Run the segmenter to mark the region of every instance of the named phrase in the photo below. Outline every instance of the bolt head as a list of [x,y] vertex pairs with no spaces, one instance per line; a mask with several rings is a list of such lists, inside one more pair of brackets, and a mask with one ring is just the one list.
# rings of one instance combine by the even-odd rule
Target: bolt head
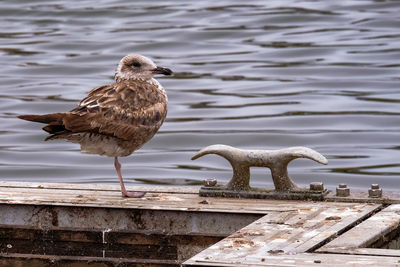
[[322,182],[314,182],[310,183],[310,190],[315,191],[322,191],[324,190],[324,186]]
[[217,184],[217,180],[215,179],[205,179],[204,182],[204,186],[209,187],[213,187]]
[[380,189],[379,184],[371,184],[371,189],[379,189],[379,187]]
[[371,184],[371,188],[368,191],[368,196],[371,198],[378,198],[382,197],[382,190],[379,186],[378,184]]
[[[336,196],[341,197],[348,197],[350,194],[350,189],[349,187],[348,189],[346,184],[340,184],[339,185],[336,189]],[[340,186],[342,185],[342,187]]]

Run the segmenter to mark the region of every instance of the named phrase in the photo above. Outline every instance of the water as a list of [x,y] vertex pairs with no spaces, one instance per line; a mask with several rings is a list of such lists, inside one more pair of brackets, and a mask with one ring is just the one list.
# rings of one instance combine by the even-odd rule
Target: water
[[[175,70],[175,77],[158,77],[169,95],[169,111],[167,120],[154,138],[140,150],[121,161],[126,183],[143,183],[134,179],[147,179],[182,184],[188,179],[197,181],[213,177],[224,183],[231,178],[230,166],[224,159],[210,155],[194,161],[189,160],[197,150],[208,145],[220,143],[248,149],[276,149],[292,146],[308,146],[328,157],[329,165],[325,166],[300,158],[289,165],[289,173],[296,182],[303,185],[315,181],[322,181],[331,189],[344,181],[352,187],[366,188],[372,183],[378,183],[385,188],[400,189],[400,104],[399,72],[400,68],[400,1],[391,1],[153,1],[15,1],[2,1],[0,11],[0,180],[81,183],[118,183],[111,158],[81,154],[78,145],[61,141],[45,142],[46,133],[41,130],[41,125],[16,119],[16,114],[39,114],[71,110],[91,88],[111,82],[114,70],[121,57],[129,53],[141,53],[151,58],[159,65]],[[252,186],[272,186],[270,175],[266,169],[254,168],[252,172]]]

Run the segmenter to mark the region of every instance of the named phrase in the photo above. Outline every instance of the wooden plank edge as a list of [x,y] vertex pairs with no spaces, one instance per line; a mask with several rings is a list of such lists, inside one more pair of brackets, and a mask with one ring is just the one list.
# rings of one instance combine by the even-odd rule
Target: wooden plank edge
[[[113,266],[119,266],[124,263],[131,264],[149,264],[152,266],[179,266],[179,262],[175,260],[165,260],[143,259],[134,259],[102,257],[75,256],[68,256],[46,255],[29,254],[9,253],[0,253],[1,266],[7,266],[2,264],[13,263],[17,263],[21,261],[25,264],[28,264],[29,260],[34,261],[35,259],[35,264],[42,263],[44,264],[41,266],[51,266],[59,264],[71,264],[75,263],[80,264],[85,264],[106,263],[110,263],[115,265]],[[8,266],[14,266],[13,264]]]
[[[316,236],[310,239],[309,242],[314,242],[314,245],[309,247],[305,252],[313,252],[319,248],[327,244],[341,236],[344,233],[352,229],[357,225],[358,225],[382,209],[382,205],[378,204],[371,205],[365,202],[366,209],[358,214],[358,218],[346,217],[338,223],[324,230],[324,232],[329,232],[336,233],[329,236],[326,236],[318,242],[315,242]],[[301,245],[305,246],[307,242]],[[366,208],[369,207],[369,209]]]
[[230,259],[218,260],[214,260],[211,258],[206,260],[200,259],[196,259],[196,256],[184,262],[182,266],[227,266],[231,267],[238,266],[278,266],[282,267],[286,266],[290,267],[297,266],[302,266],[306,267],[313,266],[371,266],[375,267],[378,266],[400,266],[400,259],[397,257],[366,255],[333,254],[311,253],[299,253],[301,254],[289,255],[268,255],[261,257],[246,257],[246,259],[240,262],[236,261],[230,261]]
[[[61,189],[76,190],[99,191],[120,191],[120,186],[113,184],[105,184],[69,183],[51,183],[43,182],[45,183],[33,182],[20,182],[0,181],[0,190],[2,187],[9,188],[29,188],[52,189]],[[158,193],[170,193],[193,194],[199,194],[199,186],[189,186],[181,187],[165,185],[153,185],[149,186],[137,185],[132,185],[126,184],[127,190],[138,191],[144,191]]]
[[325,253],[336,254],[345,254],[354,255],[379,256],[400,257],[400,250],[394,249],[388,249],[366,248],[349,248],[345,247],[339,248],[340,247],[336,247],[334,248],[330,248],[320,249],[315,252],[317,253],[321,253],[321,254]]
[[396,204],[387,207],[373,214],[365,219],[360,223],[346,232],[341,235],[331,242],[326,244],[317,251],[322,252],[327,252],[331,249],[345,249],[364,248],[369,246],[381,238],[389,234],[394,231],[399,227],[400,223],[400,205]]

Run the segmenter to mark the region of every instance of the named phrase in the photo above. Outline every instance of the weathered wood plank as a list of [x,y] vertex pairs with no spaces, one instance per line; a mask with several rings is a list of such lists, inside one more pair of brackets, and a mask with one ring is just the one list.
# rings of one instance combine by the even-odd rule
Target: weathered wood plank
[[358,203],[349,203],[345,206],[341,205],[337,206],[332,203],[313,203],[313,205],[303,206],[297,203],[291,207],[293,208],[299,207],[299,209],[286,212],[286,217],[278,216],[274,213],[268,214],[205,250],[194,257],[194,261],[208,261],[211,257],[215,260],[212,264],[226,261],[238,264],[247,264],[247,260],[250,255],[259,259],[280,254],[291,254],[307,252],[317,247],[346,229],[352,224],[364,217],[379,209],[380,205],[376,204]]
[[[400,257],[400,250],[396,249],[389,249],[369,248],[351,248],[337,247],[339,248],[334,248],[324,249],[318,252],[330,253],[335,254],[341,254],[358,255],[362,255],[381,256]],[[399,267],[400,265],[400,260],[399,262]]]
[[33,186],[28,182],[25,187],[23,183],[17,183],[16,188],[9,183],[5,186],[0,186],[0,204],[12,204],[46,205],[114,208],[129,208],[142,209],[165,210],[190,211],[221,212],[232,212],[241,213],[264,214],[270,212],[276,212],[303,209],[309,209],[314,206],[318,207],[320,205],[324,206],[329,205],[341,207],[346,207],[347,203],[314,203],[298,201],[286,201],[243,199],[215,198],[208,198],[200,197],[195,193],[177,193],[177,189],[170,193],[156,192],[149,192],[144,198],[136,199],[123,198],[118,190],[109,190],[103,189],[99,191],[84,188],[80,188],[72,186],[73,190],[64,184],[59,187],[54,184],[46,184],[42,186]]
[[57,228],[73,228],[77,230],[90,228],[105,231],[112,229],[112,231],[123,231],[142,230],[161,231],[170,234],[186,235],[192,233],[229,235],[256,220],[260,218],[261,214],[227,213],[180,211],[143,209],[129,209],[86,207],[41,205],[16,205],[0,204],[0,226],[15,225],[26,227],[32,227],[36,229],[47,230]]
[[[120,186],[115,184],[78,184],[56,183],[50,183],[28,182],[2,181],[0,181],[0,188],[4,187],[19,188],[23,188],[60,189],[77,190],[100,191],[115,191],[120,192]],[[153,185],[149,186],[137,185],[134,186],[130,185],[126,185],[127,189],[131,190],[151,192],[186,193],[190,194],[199,192],[199,187],[193,186],[189,186],[181,187],[165,185]]]
[[95,266],[108,267],[113,266],[117,267],[120,266],[150,266],[154,267],[173,266],[180,266],[179,262],[175,260],[142,259],[134,259],[102,257],[71,256],[40,255],[30,254],[4,253],[0,253],[0,258],[1,266],[33,266],[37,267],[60,266]]
[[[120,192],[120,187],[116,184],[79,184],[57,183],[22,182],[10,181],[0,181],[0,187],[29,188],[34,188],[63,189],[80,190],[84,189],[90,191],[113,191]],[[325,201],[336,202],[347,202],[363,203],[396,204],[400,203],[400,191],[383,190],[383,198],[368,198],[368,190],[351,189],[351,195],[348,197],[337,197],[335,192],[333,191],[326,196]],[[131,190],[151,192],[181,193],[196,194],[200,191],[198,186],[190,186],[180,187],[168,185],[153,185],[149,186],[143,185],[128,185],[127,189]]]
[[[229,215],[234,219],[241,220],[242,216],[250,216],[246,224],[263,215],[264,216],[198,254],[185,263],[189,266],[311,266],[351,266],[355,265],[378,266],[395,266],[400,263],[398,251],[354,247],[355,244],[367,245],[377,239],[366,237],[365,233],[378,237],[398,228],[400,220],[400,205],[394,205],[385,209],[342,236],[349,235],[341,247],[337,244],[338,238],[318,250],[327,254],[308,253],[349,228],[356,222],[381,208],[380,204],[287,201],[198,197],[198,188],[192,187],[188,188],[164,186],[133,186],[128,188],[132,190],[147,191],[147,195],[141,199],[121,198],[118,185],[106,185],[6,182],[0,182],[0,222],[9,224],[11,211],[29,211],[34,215],[26,225],[32,227],[43,226],[53,231],[57,231],[54,227],[71,226],[71,222],[78,223],[77,226],[88,226],[87,221],[93,220],[93,227],[102,231],[109,225],[122,233],[108,232],[101,232],[102,239],[122,243],[121,247],[115,247],[108,256],[114,256],[123,251],[122,246],[139,248],[143,245],[163,246],[172,260],[177,255],[189,255],[178,250],[186,249],[184,240],[188,234],[197,241],[196,231],[213,234],[220,233],[217,227],[210,227],[220,216]],[[57,262],[83,263],[88,259],[108,264],[120,263],[112,258],[105,258],[104,262],[98,257],[90,258],[76,257],[73,250],[70,257],[11,254],[0,254],[0,260],[16,264],[25,257],[46,264],[55,258]],[[138,232],[132,233],[131,229],[142,229],[168,229],[171,248],[162,243],[157,243],[159,234],[148,235]],[[95,241],[80,240],[82,233],[78,232],[73,235],[60,236],[60,242],[81,242],[82,248],[86,248],[84,243]],[[177,261],[168,261],[168,257],[155,261],[150,260],[145,262],[156,265],[168,264],[175,265]],[[120,261],[126,263],[144,263],[131,258]],[[24,236],[28,236],[37,230],[20,230]],[[201,245],[210,244],[216,238],[212,235]],[[342,255],[333,253],[352,253],[357,255]],[[229,231],[225,229],[225,236],[235,230]],[[98,232],[93,240],[98,241],[99,237]],[[46,223],[35,217],[45,218]],[[28,239],[20,238],[21,243]],[[101,224],[94,221],[104,220]],[[357,228],[358,232],[350,233]]]
[[320,252],[329,252],[342,253],[347,250],[355,248],[362,248],[367,247],[391,232],[399,228],[400,224],[400,204],[396,204],[388,207],[379,212],[353,228],[329,243],[325,245],[318,250]]
[[208,258],[199,258],[196,256],[185,262],[183,266],[224,266],[228,267],[247,266],[277,266],[281,267],[290,266],[306,267],[315,266],[369,266],[399,266],[399,259],[395,257],[375,256],[349,255],[331,254],[307,253],[300,253],[302,254],[290,255],[263,255],[265,256],[257,255],[248,255],[241,260],[228,258],[215,257],[210,255]]

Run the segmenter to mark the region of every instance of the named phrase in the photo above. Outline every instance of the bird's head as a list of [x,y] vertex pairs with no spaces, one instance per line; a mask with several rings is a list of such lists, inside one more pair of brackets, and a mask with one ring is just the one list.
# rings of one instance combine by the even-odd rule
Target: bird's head
[[118,81],[135,79],[142,79],[147,80],[151,79],[154,74],[172,75],[173,72],[170,69],[156,66],[156,64],[150,59],[144,56],[137,54],[131,54],[126,56],[121,59],[115,72],[115,79],[118,83]]

